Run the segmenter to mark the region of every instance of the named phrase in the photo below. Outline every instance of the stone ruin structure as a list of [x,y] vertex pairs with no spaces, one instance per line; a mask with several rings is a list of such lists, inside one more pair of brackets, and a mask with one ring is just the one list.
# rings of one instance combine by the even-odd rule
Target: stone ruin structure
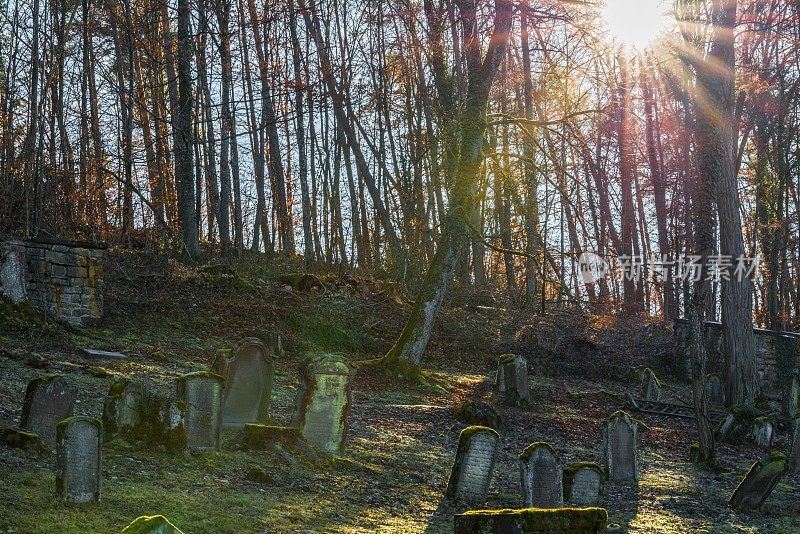
[[103,299],[102,294],[103,272],[102,262],[104,251],[102,247],[81,243],[12,240],[0,242],[0,271],[4,272],[0,280],[0,293],[16,303],[27,298],[34,309],[56,320],[75,325],[83,325],[95,323],[103,317]]

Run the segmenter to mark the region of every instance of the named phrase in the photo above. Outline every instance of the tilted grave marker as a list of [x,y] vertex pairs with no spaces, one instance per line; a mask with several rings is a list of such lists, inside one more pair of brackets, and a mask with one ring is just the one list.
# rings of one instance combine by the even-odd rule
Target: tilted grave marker
[[786,472],[788,464],[786,456],[778,452],[773,452],[754,463],[733,493],[728,504],[733,508],[743,510],[754,509],[760,509],[774,488]]
[[51,448],[55,446],[56,436],[56,425],[61,421],[71,416],[77,393],[76,388],[67,384],[66,380],[61,375],[46,375],[32,380],[27,386],[20,423],[22,429],[38,434],[44,444]]
[[485,501],[491,482],[496,461],[499,439],[499,434],[494,430],[487,427],[477,426],[471,426],[461,431],[455,459],[445,494],[449,498],[461,500],[473,505],[480,505]]
[[352,368],[344,357],[332,354],[323,354],[307,358],[301,365],[301,383],[298,389],[294,419],[294,424],[299,427],[303,435],[309,442],[320,450],[329,454],[337,455],[342,452],[347,432],[347,418],[351,403],[351,388]]
[[661,385],[653,371],[648,368],[644,370],[642,388],[642,394],[644,398],[649,401],[659,401],[661,397]]

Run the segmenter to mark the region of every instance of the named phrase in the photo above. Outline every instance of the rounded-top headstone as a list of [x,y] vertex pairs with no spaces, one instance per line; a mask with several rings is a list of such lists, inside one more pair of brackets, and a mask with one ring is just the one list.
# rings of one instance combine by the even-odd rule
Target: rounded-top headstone
[[472,426],[464,429],[460,432],[458,447],[445,495],[449,498],[460,500],[473,505],[480,505],[485,501],[491,482],[496,461],[498,447],[500,438],[498,433],[493,429],[482,426]]
[[280,348],[280,338],[276,337],[276,341],[269,346],[256,337],[243,338],[229,354],[220,358],[215,365],[215,369],[225,380],[222,414],[223,425],[227,427],[242,427],[247,423],[262,423],[267,421],[269,416],[269,406],[277,357]]
[[524,503],[524,507],[549,508],[557,508],[563,506],[562,464],[559,457],[553,448],[549,444],[542,442],[536,442],[525,448],[519,457],[519,461]]
[[183,534],[183,532],[171,523],[167,518],[162,515],[155,515],[151,516],[140,516],[133,521],[122,530],[122,534]]
[[625,411],[618,411],[603,422],[603,433],[605,469],[609,479],[613,481],[638,481],[637,423]]
[[572,505],[579,506],[595,506],[599,503],[600,497],[603,493],[603,481],[606,475],[598,464],[591,462],[579,462],[565,467],[563,474],[564,497],[566,501]]
[[20,428],[38,434],[44,444],[52,448],[56,441],[56,425],[61,421],[71,416],[77,393],[77,389],[69,385],[64,377],[60,375],[46,375],[33,379],[27,386],[20,423]]
[[177,380],[177,400],[183,403],[184,423],[188,448],[196,450],[218,450],[220,442],[222,401],[224,378],[214,373],[208,372],[196,372],[181,376]]
[[67,502],[80,503],[100,500],[101,484],[101,446],[102,425],[100,421],[94,418],[86,417],[71,417],[58,423],[56,433],[56,463],[57,471],[56,484],[58,497]]
[[299,427],[304,437],[319,450],[331,454],[340,454],[343,448],[347,432],[347,419],[351,402],[351,388],[350,384],[353,372],[352,367],[344,357],[334,354],[323,354],[310,357],[302,361],[300,369],[301,383],[298,389],[294,421],[295,425]]

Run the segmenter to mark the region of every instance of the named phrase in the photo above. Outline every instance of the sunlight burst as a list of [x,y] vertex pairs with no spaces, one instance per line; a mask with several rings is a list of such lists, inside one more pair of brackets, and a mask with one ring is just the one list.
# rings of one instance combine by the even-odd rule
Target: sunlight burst
[[672,20],[668,13],[668,9],[664,0],[606,0],[601,15],[610,38],[615,44],[619,44],[641,51],[666,31],[671,24]]

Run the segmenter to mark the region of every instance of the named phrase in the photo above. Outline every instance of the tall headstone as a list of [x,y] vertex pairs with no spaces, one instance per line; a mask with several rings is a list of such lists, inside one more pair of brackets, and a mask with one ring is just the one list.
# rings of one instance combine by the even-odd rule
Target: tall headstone
[[530,403],[530,391],[526,357],[520,356],[516,356],[512,354],[506,354],[499,357],[496,384],[498,391],[502,396],[505,402],[510,405],[520,407],[528,407]]
[[22,254],[18,251],[13,249],[4,254],[0,250],[0,294],[9,299],[13,304],[18,304],[22,301],[27,299],[26,289],[27,285],[25,277],[24,259],[21,259]]
[[104,407],[102,417],[103,428],[106,439],[111,439],[116,436],[130,433],[143,425],[146,419],[147,389],[143,383],[122,378],[110,386],[109,392],[104,401]]
[[785,455],[778,452],[773,452],[754,463],[733,493],[728,504],[733,508],[743,510],[754,509],[760,509],[774,488],[786,472],[788,463]]
[[102,426],[99,420],[87,417],[71,417],[57,424],[56,465],[57,471],[56,482],[57,494],[59,498],[67,502],[80,503],[100,500],[101,484],[101,442]]
[[659,401],[661,397],[661,385],[653,371],[648,368],[644,370],[642,386],[642,390],[643,398],[649,401]]
[[800,379],[797,374],[793,374],[789,383],[787,394],[785,400],[786,417],[793,418],[800,410]]
[[246,338],[240,341],[229,355],[219,358],[214,368],[225,380],[225,389],[223,398],[222,419],[224,426],[241,428],[247,423],[262,423],[267,422],[275,368],[280,339],[276,337],[276,342],[270,347],[257,338]]
[[610,481],[638,481],[637,423],[624,411],[618,411],[603,423],[603,433],[605,469]]
[[481,426],[471,426],[461,431],[457,451],[445,495],[450,498],[464,501],[472,505],[479,505],[485,502],[491,482],[496,461],[499,442],[499,435],[495,430]]
[[552,447],[548,443],[538,442],[527,446],[519,457],[519,462],[523,495],[524,507],[547,508],[555,508],[562,507],[564,502],[563,495],[563,480],[562,465],[560,459]]
[[57,375],[46,375],[32,380],[27,386],[20,423],[21,428],[38,434],[44,444],[52,448],[56,441],[56,424],[72,415],[73,407],[77,394],[76,388],[69,386],[63,376]]
[[570,504],[576,506],[595,506],[600,502],[600,497],[603,493],[603,486],[604,474],[600,466],[591,462],[581,462],[569,466],[564,469],[563,485],[564,487],[564,498]]
[[208,372],[197,372],[181,376],[177,380],[177,399],[183,403],[185,432],[188,447],[195,450],[218,450],[220,442],[222,402],[224,380],[221,376]]
[[789,439],[789,456],[788,460],[790,472],[795,473],[800,472],[800,414],[796,414],[790,421],[790,426],[789,430],[790,434]]
[[723,406],[725,401],[723,384],[719,376],[715,375],[708,375],[706,381],[707,398],[712,405],[719,406]]
[[347,360],[340,356],[332,354],[321,354],[305,359],[300,367],[301,383],[298,389],[294,419],[294,424],[299,427],[304,437],[318,449],[329,454],[337,455],[342,452],[347,432],[348,418],[351,402],[351,381],[353,370]]

